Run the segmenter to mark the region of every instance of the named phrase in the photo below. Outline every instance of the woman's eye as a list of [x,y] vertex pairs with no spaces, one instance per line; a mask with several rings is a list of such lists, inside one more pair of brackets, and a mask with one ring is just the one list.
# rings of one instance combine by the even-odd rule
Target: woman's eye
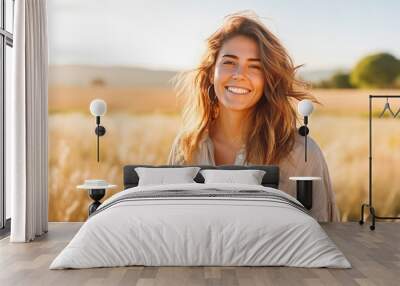
[[249,67],[252,68],[256,69],[261,70],[261,67],[259,66],[253,65]]
[[232,61],[224,61],[223,64],[231,65],[234,64]]

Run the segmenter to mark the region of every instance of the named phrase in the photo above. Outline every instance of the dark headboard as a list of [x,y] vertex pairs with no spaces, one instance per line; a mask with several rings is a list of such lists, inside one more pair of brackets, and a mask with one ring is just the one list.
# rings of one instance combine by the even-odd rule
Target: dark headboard
[[[238,170],[255,169],[267,171],[263,178],[262,183],[263,186],[270,187],[278,189],[279,183],[279,166],[269,166],[265,165],[253,166],[226,165],[219,166],[215,166],[195,165],[203,169],[215,169],[234,170]],[[183,167],[189,167],[191,166],[173,165],[162,165],[158,166],[150,165],[125,165],[124,168],[124,173],[123,177],[124,183],[124,189],[135,187],[138,185],[139,177],[134,169],[137,167],[153,167],[151,168],[168,167],[176,168]],[[194,180],[199,183],[204,183],[204,179],[199,171]]]

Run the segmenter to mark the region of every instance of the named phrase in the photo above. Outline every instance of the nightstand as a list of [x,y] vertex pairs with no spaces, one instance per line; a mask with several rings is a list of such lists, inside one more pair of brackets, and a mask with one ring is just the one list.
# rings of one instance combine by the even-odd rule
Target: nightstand
[[306,209],[311,210],[312,208],[312,191],[313,181],[317,180],[321,180],[321,178],[319,177],[310,177],[302,176],[304,177],[299,176],[301,177],[289,177],[290,180],[295,181],[296,181],[296,196],[297,200],[303,204]]
[[101,204],[100,200],[103,198],[106,192],[106,189],[110,189],[115,188],[118,186],[116,185],[108,184],[106,181],[102,180],[85,180],[85,182],[83,185],[79,185],[78,184],[77,189],[84,189],[88,190],[88,193],[90,197],[93,201],[93,203],[89,205],[88,211],[89,217],[93,212],[97,211],[96,210]]

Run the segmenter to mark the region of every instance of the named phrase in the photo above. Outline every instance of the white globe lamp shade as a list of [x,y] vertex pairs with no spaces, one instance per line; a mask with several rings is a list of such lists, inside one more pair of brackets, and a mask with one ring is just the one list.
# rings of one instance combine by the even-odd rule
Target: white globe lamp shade
[[298,104],[298,113],[305,117],[305,116],[309,116],[313,111],[314,108],[312,103],[311,100],[305,99],[303,100],[301,100]]
[[90,104],[90,111],[93,116],[102,116],[106,113],[107,109],[107,105],[105,101],[101,99],[94,99],[96,100],[92,100]]

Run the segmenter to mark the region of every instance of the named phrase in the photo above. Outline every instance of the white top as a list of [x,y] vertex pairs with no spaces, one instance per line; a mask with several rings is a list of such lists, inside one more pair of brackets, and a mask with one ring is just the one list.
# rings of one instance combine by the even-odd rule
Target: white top
[[317,180],[321,180],[321,177],[315,177],[307,176],[309,177],[305,176],[301,176],[297,177],[289,177],[290,180],[299,181],[304,181]]
[[[294,175],[306,177],[320,177],[320,180],[315,180],[313,188],[316,192],[313,192],[313,207],[311,211],[312,216],[321,222],[332,221],[339,221],[339,215],[335,200],[335,194],[332,188],[328,167],[322,151],[312,138],[308,135],[308,159],[306,163],[304,160],[304,154],[305,150],[304,137],[297,134],[294,148],[288,155],[286,159],[281,161],[279,165],[280,174],[279,189],[296,198],[296,182],[288,178]],[[197,151],[197,160],[191,164],[204,165],[216,165],[214,159],[214,146],[212,141],[206,131],[199,143],[199,148]],[[180,137],[178,135],[173,144],[168,161],[169,164],[178,165],[185,165],[185,161],[182,154],[182,150],[178,149]],[[246,155],[245,145],[236,154],[234,165],[251,165],[251,163],[245,161]]]

